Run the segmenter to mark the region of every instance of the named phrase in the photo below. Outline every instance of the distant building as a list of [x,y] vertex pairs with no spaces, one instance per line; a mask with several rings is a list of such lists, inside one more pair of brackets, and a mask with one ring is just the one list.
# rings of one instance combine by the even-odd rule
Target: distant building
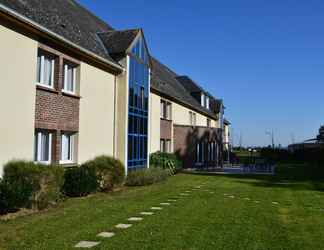
[[303,149],[312,149],[322,147],[324,148],[324,126],[321,126],[319,130],[319,133],[316,138],[310,139],[303,142],[299,143],[292,144],[288,146],[288,150],[292,152]]

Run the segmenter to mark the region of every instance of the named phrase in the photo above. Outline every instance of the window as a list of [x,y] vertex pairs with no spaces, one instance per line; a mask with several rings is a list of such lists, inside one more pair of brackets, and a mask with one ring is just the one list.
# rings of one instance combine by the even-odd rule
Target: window
[[204,161],[204,155],[205,151],[204,146],[206,145],[202,142],[198,143],[196,145],[196,163],[198,164],[202,164]]
[[39,53],[37,59],[37,82],[39,85],[43,85],[47,87],[53,88],[54,86],[54,70],[55,60],[53,56],[46,55],[41,53]]
[[205,107],[205,97],[204,93],[201,93],[201,106]]
[[51,162],[52,148],[52,133],[51,133],[47,131],[36,131],[35,134],[35,145],[34,147],[35,151],[35,155],[34,160],[41,163],[46,164],[50,164]]
[[210,99],[207,95],[206,97],[206,108],[209,109],[210,109]]
[[196,113],[195,113],[191,111],[189,111],[189,115],[190,121],[189,121],[191,126],[196,126]]
[[76,89],[77,67],[75,66],[73,66],[69,64],[64,64],[64,82],[63,91],[66,92],[75,94],[76,93]]
[[165,139],[161,139],[160,142],[160,151],[164,153],[171,153],[171,140]]
[[161,106],[160,113],[160,117],[163,119],[171,120],[172,118],[171,112],[172,108],[172,104],[171,103],[164,100],[161,100]]
[[63,133],[61,136],[61,159],[60,163],[73,163],[74,157],[74,135],[70,133]]
[[[149,82],[149,70],[148,65],[143,64],[141,61],[133,57],[138,54],[134,53],[136,54],[129,56],[129,89],[128,122],[128,156],[127,167],[130,169],[142,168],[147,166],[148,150],[148,112]],[[138,53],[139,47],[136,49]]]
[[211,125],[211,120],[207,118],[207,127],[209,127],[210,129]]

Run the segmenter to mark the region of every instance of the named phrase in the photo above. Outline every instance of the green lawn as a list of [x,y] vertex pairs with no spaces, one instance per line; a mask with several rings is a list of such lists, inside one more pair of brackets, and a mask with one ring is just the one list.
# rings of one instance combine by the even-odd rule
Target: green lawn
[[[321,190],[322,184],[300,179],[293,179],[287,180],[277,177],[240,178],[233,176],[213,176],[180,174],[171,178],[165,183],[139,188],[128,188],[122,191],[111,194],[99,194],[86,198],[69,200],[49,211],[16,219],[9,222],[0,222],[0,249],[61,249],[72,249],[75,244],[82,240],[102,241],[100,245],[94,249],[228,249],[324,249],[324,194]],[[165,202],[170,198],[178,197],[180,192],[188,190],[203,183],[207,183],[198,191],[193,191],[191,195],[180,199],[169,207],[165,207],[162,211],[157,211],[154,216],[145,217],[144,221],[135,223],[131,228],[124,231],[114,229],[114,225],[121,223],[127,223],[127,218],[138,215],[140,211],[149,211],[150,206],[158,206],[160,202]],[[95,236],[101,231],[116,231],[116,236],[110,239],[99,239]],[[231,194],[236,197],[230,199]],[[271,204],[276,201],[280,204]]]

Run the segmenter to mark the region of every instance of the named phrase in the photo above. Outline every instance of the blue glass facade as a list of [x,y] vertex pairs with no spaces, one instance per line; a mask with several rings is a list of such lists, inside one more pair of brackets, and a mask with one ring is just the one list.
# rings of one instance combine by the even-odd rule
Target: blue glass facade
[[149,71],[148,60],[145,47],[142,39],[140,39],[138,43],[135,45],[129,58],[129,96],[128,119],[128,169],[143,168],[147,166],[148,144],[148,114],[149,104],[148,100],[149,94]]

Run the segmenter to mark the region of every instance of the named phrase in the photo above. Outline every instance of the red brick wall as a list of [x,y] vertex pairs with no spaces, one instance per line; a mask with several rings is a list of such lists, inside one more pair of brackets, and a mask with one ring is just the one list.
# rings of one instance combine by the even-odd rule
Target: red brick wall
[[[222,133],[220,129],[201,127],[184,126],[180,125],[174,125],[174,152],[183,160],[185,168],[191,168],[195,167],[196,150],[196,146],[198,142],[217,142],[220,152],[218,161],[210,162],[205,162],[203,167],[213,167],[217,165],[221,165],[222,161]],[[204,158],[207,159],[207,157]]]
[[160,130],[161,128],[160,135],[161,139],[166,139],[171,140],[172,136],[172,121],[167,120],[163,119],[161,119],[160,122]]
[[53,134],[53,147],[52,158],[54,162],[58,163],[60,158],[60,141],[62,131],[78,132],[79,128],[79,116],[80,96],[67,94],[62,92],[64,77],[64,60],[80,65],[80,62],[73,58],[59,51],[49,47],[43,44],[39,44],[39,48],[44,52],[49,53],[55,56],[54,89],[47,89],[46,87],[36,86],[36,97],[35,120],[35,129],[41,129],[52,130]]

